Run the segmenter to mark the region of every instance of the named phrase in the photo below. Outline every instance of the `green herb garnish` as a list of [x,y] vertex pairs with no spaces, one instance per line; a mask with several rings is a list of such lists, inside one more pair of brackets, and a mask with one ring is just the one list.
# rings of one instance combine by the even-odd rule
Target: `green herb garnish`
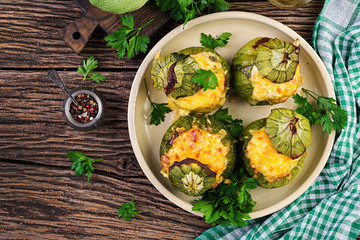
[[208,35],[201,33],[201,38],[200,42],[202,46],[212,49],[214,49],[217,47],[223,47],[227,45],[229,39],[232,34],[228,32],[223,32],[219,37],[215,38],[210,34]]
[[[196,74],[192,76],[191,81],[192,82],[198,85],[203,86],[203,90],[205,91],[209,89],[215,89],[219,86],[218,81],[218,79],[215,73],[223,69],[221,69],[215,72],[211,71],[213,70],[196,69]],[[228,41],[227,41],[232,34],[227,32],[224,32],[220,37],[216,39],[214,38],[209,34],[208,36],[203,33],[201,33],[201,38],[200,43],[205,47],[207,47],[213,49],[218,46],[224,46],[226,45]],[[222,40],[219,39],[221,38]]]
[[[93,70],[97,68],[98,66],[98,62],[93,56],[89,56],[86,61],[84,59],[83,62],[83,66],[79,66],[77,71],[78,73],[83,75],[84,76],[83,80],[90,79],[98,83],[101,83],[107,78],[98,73],[93,73]],[[89,78],[88,75],[91,74],[91,75]]]
[[196,200],[194,201],[192,210],[201,212],[202,213],[206,223],[214,225],[218,224],[225,225],[244,226],[248,223],[243,219],[250,219],[249,214],[257,203],[251,199],[250,190],[257,187],[257,182],[252,178],[245,177],[244,169],[241,168],[237,173],[232,174],[231,179],[232,182],[229,185],[222,183],[214,189],[206,192],[205,193],[200,200]]
[[[306,117],[309,121],[311,125],[323,125],[323,130],[330,134],[333,129],[339,132],[346,127],[347,123],[347,115],[346,111],[336,104],[336,100],[333,98],[324,97],[320,96],[312,91],[302,88],[302,90],[306,95],[306,97],[303,97],[297,94],[293,96],[294,102],[299,105],[295,111]],[[316,111],[314,107],[308,100],[309,97],[313,98],[316,102],[317,109]]]
[[193,75],[192,79],[191,77],[191,82],[192,82],[199,85],[204,87],[204,91],[208,90],[209,89],[215,89],[219,86],[218,84],[218,80],[216,74],[211,70],[197,69],[196,72],[198,74]]
[[229,4],[224,0],[167,0],[155,0],[157,6],[160,7],[162,11],[169,11],[171,18],[177,21],[184,20],[184,27],[188,21],[203,13],[208,13],[214,11],[214,12],[225,11],[229,9]]
[[96,159],[92,159],[88,157],[84,154],[79,152],[70,152],[65,155],[73,162],[73,165],[71,166],[71,170],[74,170],[76,176],[80,176],[84,174],[88,174],[88,178],[87,181],[89,181],[91,175],[94,170],[93,166],[91,165],[95,162],[101,161],[104,159],[102,158]]
[[151,210],[146,211],[142,211],[135,208],[134,198],[130,202],[121,204],[118,211],[116,212],[120,215],[118,216],[123,218],[123,220],[128,221],[132,218],[136,216],[138,214],[147,212],[151,212]]
[[149,124],[152,125],[158,125],[165,120],[165,114],[170,112],[172,111],[167,105],[167,103],[156,103],[152,102],[148,92],[147,84],[145,78],[144,80],[145,86],[148,100],[150,101],[151,107],[151,112],[149,116],[150,117],[150,121]]
[[233,119],[233,117],[232,116],[228,114],[228,108],[223,108],[221,107],[214,115],[215,119],[216,119],[224,124],[228,129],[233,137],[236,138],[239,136],[243,129],[242,123],[244,122],[240,119]]
[[147,49],[147,45],[150,41],[149,36],[140,36],[139,33],[144,27],[150,23],[153,19],[150,20],[142,26],[138,28],[134,28],[134,21],[133,17],[130,13],[129,15],[121,15],[122,22],[123,26],[121,27],[112,34],[105,37],[105,40],[109,42],[106,45],[117,49],[118,57],[119,59],[123,57],[127,52],[127,58],[129,59],[133,57],[141,52],[145,53]]

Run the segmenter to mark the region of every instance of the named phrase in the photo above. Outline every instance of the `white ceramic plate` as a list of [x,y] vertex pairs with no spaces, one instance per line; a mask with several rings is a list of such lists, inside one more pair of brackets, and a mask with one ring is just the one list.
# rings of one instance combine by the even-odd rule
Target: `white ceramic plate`
[[[146,79],[152,101],[157,103],[166,102],[165,93],[153,88],[150,76],[153,58],[161,48],[161,55],[166,56],[170,53],[192,46],[200,46],[200,34],[204,33],[216,36],[226,31],[233,34],[227,46],[223,48],[216,48],[217,52],[224,57],[229,64],[237,51],[248,41],[257,37],[275,37],[292,43],[297,37],[300,41],[300,67],[304,82],[303,87],[314,91],[323,96],[335,97],[330,78],[321,60],[308,43],[295,32],[286,26],[274,20],[260,15],[243,12],[225,12],[207,15],[195,19],[189,22],[184,29],[182,25],[173,30],[160,40],[148,54],[139,68],[134,80],[131,91],[128,108],[128,120],[131,143],[139,164],[147,177],[158,190],[171,201],[180,207],[197,215],[202,215],[191,210],[193,198],[186,195],[174,189],[168,180],[160,174],[161,170],[159,152],[160,143],[163,135],[172,122],[172,115],[168,114],[164,123],[158,126],[149,125],[150,104],[147,98],[143,79]],[[315,180],[323,168],[329,156],[334,140],[335,133],[329,135],[321,130],[321,126],[312,126],[312,143],[308,150],[308,154],[301,173],[294,181],[284,187],[273,189],[256,188],[251,192],[253,199],[258,203],[251,214],[251,218],[258,218],[272,213],[288,205],[304,193]],[[233,103],[226,102],[224,106],[229,108],[229,112],[233,117],[243,119],[245,126],[255,120],[268,116],[272,108],[285,107],[292,109],[296,108],[291,98],[284,103],[272,106],[251,106],[243,100]]]

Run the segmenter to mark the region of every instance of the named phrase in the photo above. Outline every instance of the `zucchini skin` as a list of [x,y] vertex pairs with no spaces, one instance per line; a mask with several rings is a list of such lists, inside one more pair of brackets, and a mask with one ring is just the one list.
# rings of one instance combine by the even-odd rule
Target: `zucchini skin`
[[260,71],[257,60],[259,46],[265,44],[269,41],[277,40],[287,44],[290,44],[286,42],[275,38],[262,37],[258,37],[248,42],[242,47],[238,50],[233,59],[231,65],[231,72],[232,78],[231,87],[236,93],[239,97],[246,101],[251,105],[272,105],[277,104],[282,102],[277,99],[273,99],[258,100],[254,98],[253,93],[255,86],[251,79],[251,74],[254,66],[258,66],[257,67]]
[[[266,122],[266,117],[255,121],[251,123],[246,127],[242,133],[239,138],[240,145],[241,145],[239,153],[239,157],[240,157],[243,163],[248,174],[255,178],[256,175],[253,169],[250,165],[250,159],[246,155],[246,149],[253,135],[251,132],[255,132],[259,130],[265,126]],[[291,176],[288,180],[285,176],[280,180],[275,180],[274,182],[270,182],[266,180],[261,172],[258,173],[257,176],[258,185],[264,188],[274,188],[281,187],[289,183],[295,179],[300,173],[304,162],[305,157],[303,154],[298,161],[296,167],[291,170]]]
[[169,127],[165,133],[161,142],[160,149],[160,156],[161,156],[170,150],[172,147],[171,143],[173,139],[177,137],[177,133],[176,128],[182,128],[185,132],[191,129],[195,126],[199,129],[209,132],[213,133],[217,133],[221,130],[225,130],[226,134],[221,141],[223,145],[229,147],[229,152],[226,158],[226,168],[221,175],[224,179],[228,179],[231,175],[234,170],[235,165],[237,161],[237,156],[236,145],[237,141],[232,137],[230,133],[227,129],[224,124],[217,120],[212,115],[195,114],[186,116],[180,118],[176,121]]

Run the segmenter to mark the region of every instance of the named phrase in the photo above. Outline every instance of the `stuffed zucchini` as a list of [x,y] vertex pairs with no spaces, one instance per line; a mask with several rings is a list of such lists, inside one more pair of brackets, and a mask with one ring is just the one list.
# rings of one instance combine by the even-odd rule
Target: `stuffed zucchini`
[[[202,47],[190,47],[175,53],[170,54],[164,58],[160,57],[160,52],[156,53],[151,72],[151,77],[154,83],[154,87],[164,91],[167,97],[169,107],[173,110],[178,111],[180,115],[184,116],[190,113],[208,113],[224,105],[229,87],[230,75],[230,67],[222,57],[218,54],[214,50]],[[203,87],[192,82],[191,79],[199,68],[213,71],[217,77],[219,86],[215,89],[209,89],[204,92]]]
[[203,194],[208,190],[215,187],[220,183],[229,179],[233,171],[236,160],[235,140],[222,123],[216,120],[213,116],[197,115],[188,115],[179,119],[171,125],[164,135],[160,148],[160,160],[162,168],[161,172],[165,177],[169,179],[174,188],[190,196],[199,196]]
[[298,40],[293,44],[277,39],[260,37],[250,41],[241,48],[236,54],[233,59],[231,67],[232,79],[232,85],[236,93],[243,99],[252,105],[261,105],[282,103],[295,93],[298,88],[302,85],[303,79],[300,73],[299,60],[299,55],[300,49],[298,46]]
[[258,180],[258,184],[265,188],[271,188],[284,186],[293,180],[300,172],[307,154],[306,150],[311,143],[311,138],[310,125],[308,119],[301,115],[289,109],[280,108],[272,110],[268,118],[255,121],[249,124],[240,137],[240,141],[242,146],[241,153],[241,157],[244,163],[246,169],[249,174]]

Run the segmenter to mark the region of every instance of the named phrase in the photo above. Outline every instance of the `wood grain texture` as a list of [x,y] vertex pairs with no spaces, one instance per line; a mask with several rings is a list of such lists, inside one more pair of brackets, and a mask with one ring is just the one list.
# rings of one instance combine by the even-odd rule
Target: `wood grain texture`
[[61,31],[59,33],[60,36],[64,41],[74,52],[79,53],[80,53],[82,49],[83,49],[93,33],[93,32],[98,25],[98,22],[86,16],[83,16],[83,17],[68,25]]
[[[135,69],[139,67],[144,56],[144,54],[138,56],[131,60],[123,58],[118,61],[116,51],[106,46],[105,34],[101,29],[96,30],[86,46],[79,55],[73,52],[58,35],[58,31],[82,16],[82,11],[73,0],[67,0],[47,1],[39,0],[31,0],[33,1],[19,0],[15,1],[9,0],[3,0],[0,4],[0,48],[5,54],[0,54],[0,68],[37,68],[41,69],[56,68],[76,68],[83,58],[93,55],[99,60],[99,67],[108,69],[112,68],[121,69]],[[283,23],[290,27],[301,35],[310,43],[314,23],[323,5],[323,0],[313,1],[307,6],[297,10],[282,10],[272,5],[266,1],[251,1],[231,2],[231,11],[243,11],[256,13],[270,17]],[[151,39],[150,48],[162,37],[181,23],[172,21],[165,25],[159,33]]]
[[[85,46],[93,32],[96,26],[100,26],[104,30],[106,34],[111,34],[122,26],[121,16],[117,14],[112,14],[95,7],[87,0],[76,0],[79,6],[84,12],[82,17],[71,23],[59,32],[60,36],[70,48],[72,48],[76,53],[80,53]],[[147,4],[138,10],[131,13],[134,19],[134,27],[138,28],[149,22],[148,27],[141,29],[141,34],[151,37],[167,22],[169,21],[169,15]]]
[[[59,30],[82,16],[83,12],[73,0],[1,0],[0,5],[0,116],[0,239],[193,239],[211,226],[205,224],[203,220],[177,207],[160,194],[147,179],[136,161],[129,139],[127,121],[127,107],[132,81],[145,55],[140,55],[131,60],[124,58],[118,60],[115,50],[107,47],[104,38],[106,34],[98,27],[80,55],[75,54],[58,35]],[[58,87],[47,79],[47,70],[51,68],[56,68],[69,89],[85,86],[95,86],[103,95],[107,101],[107,117],[101,128],[86,132],[75,131],[64,122],[61,111],[62,102],[65,96]],[[266,1],[243,1],[231,1],[231,10],[258,13],[282,22],[293,29],[310,42],[315,21],[323,5],[324,0],[314,0],[306,7],[297,10],[287,11],[276,8]],[[88,184],[85,177],[76,177],[70,169],[71,163],[64,155],[70,151],[80,151],[93,158],[104,157],[104,161],[96,163],[95,171]],[[83,82],[76,69],[83,59],[92,55],[99,60],[99,71],[107,78],[102,85],[89,81]],[[121,203],[131,200],[135,198],[139,209],[151,209],[153,212],[141,215],[128,222],[123,221],[117,217],[116,212]],[[161,31],[151,38],[150,48],[181,22],[171,21],[159,30]]]
[[97,169],[120,175],[126,174],[134,176],[143,174],[138,165],[132,150],[128,134],[127,115],[127,105],[132,82],[136,72],[103,72],[107,78],[103,84],[97,84],[91,81],[82,82],[82,76],[74,71],[59,71],[60,76],[70,90],[84,86],[94,86],[105,97],[107,104],[107,116],[101,127],[87,132],[75,131],[65,123],[61,110],[64,94],[58,87],[47,78],[47,71],[0,71],[0,99],[1,103],[0,112],[0,158],[4,158],[34,162],[46,165],[63,166],[70,166],[71,162],[67,160],[65,154],[70,151],[81,151],[92,157],[102,157],[106,160],[100,163]]
[[[64,170],[60,168],[50,168],[37,165],[23,165],[0,162],[0,238],[5,239],[193,239],[209,227],[202,219],[180,209],[168,201],[159,193],[153,190],[151,183],[145,177],[111,177],[100,174],[94,174],[90,183],[86,182],[84,178],[74,176],[70,170]],[[136,208],[143,210],[151,210],[151,212],[141,214],[127,222],[117,217],[117,210],[122,203],[129,201],[135,197]]]

